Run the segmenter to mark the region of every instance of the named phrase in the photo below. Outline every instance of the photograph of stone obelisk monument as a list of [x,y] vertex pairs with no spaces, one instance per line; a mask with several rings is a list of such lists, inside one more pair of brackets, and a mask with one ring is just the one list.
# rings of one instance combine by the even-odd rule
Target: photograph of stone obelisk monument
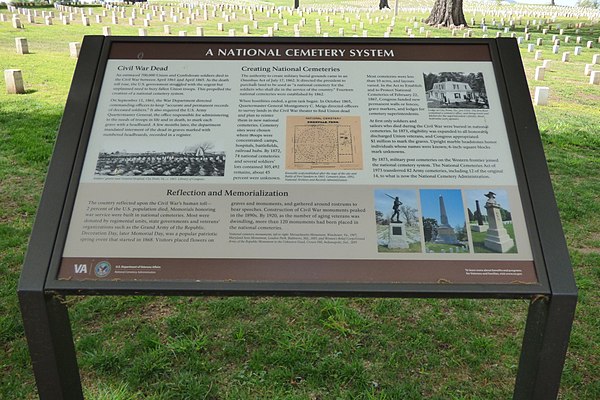
[[468,235],[466,229],[465,213],[463,206],[461,191],[454,189],[428,189],[420,191],[421,197],[421,205],[423,213],[423,223],[426,252],[433,253],[464,253],[469,252]]
[[465,196],[468,204],[469,226],[471,231],[474,251],[476,253],[516,253],[517,249],[515,239],[512,217],[509,206],[507,192],[500,189],[494,189],[492,190],[465,190]]
[[377,230],[378,252],[422,252],[421,239],[420,221],[418,208],[417,195],[415,190],[405,190],[383,189],[375,191],[375,218]]

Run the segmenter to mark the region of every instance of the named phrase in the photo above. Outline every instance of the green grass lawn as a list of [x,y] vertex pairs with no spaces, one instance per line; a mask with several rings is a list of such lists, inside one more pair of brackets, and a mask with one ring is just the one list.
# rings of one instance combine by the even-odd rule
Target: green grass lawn
[[[427,242],[425,246],[426,247],[428,251],[436,253],[456,253],[464,249],[462,246],[448,244],[444,244]],[[468,253],[468,248],[466,252]]]
[[391,249],[386,246],[380,245],[378,245],[378,252],[396,253],[400,252],[407,253],[420,253],[422,252],[421,243],[415,242],[411,243],[409,243],[409,247],[405,249]]
[[[71,297],[67,299],[86,399],[510,399],[517,367],[527,307],[527,301],[444,299],[390,299],[159,297]],[[535,86],[550,86],[550,105],[535,109],[580,294],[580,298],[561,386],[561,400],[600,399],[600,293],[600,86],[590,86],[582,70],[600,50],[598,21],[558,15],[548,35],[533,28],[531,41],[520,46],[531,92]],[[25,30],[13,29],[10,22],[0,22],[0,69],[20,68],[23,72],[27,94],[0,96],[0,399],[31,399],[37,396],[16,295],[20,270],[76,60],[69,57],[69,42],[80,42],[84,34],[102,34],[102,26],[111,26],[113,35],[137,35],[143,23],[139,17],[135,26],[62,24],[56,18],[53,26],[25,23]],[[349,23],[337,11],[333,28],[323,22],[323,31],[338,37],[340,28],[352,33],[352,26],[364,22],[370,37],[383,36],[392,14],[375,10],[358,9],[346,13]],[[561,53],[552,55],[550,40],[544,40],[543,56],[553,61],[544,82],[533,81],[534,68],[542,64],[528,52],[526,44],[559,33],[557,23],[573,38],[570,43],[561,43]],[[408,37],[405,28],[418,32],[413,20],[425,17],[429,3],[403,3],[392,37]],[[250,35],[264,35],[273,22],[280,22],[279,36],[290,36],[301,17],[284,12],[288,26],[277,15],[255,12],[260,27]],[[230,28],[240,35],[248,17],[237,11],[237,19],[226,25],[224,33],[216,30],[221,15],[205,24],[205,35],[226,35]],[[32,55],[15,54],[15,37],[27,37]],[[168,22],[174,35],[183,30],[195,35],[196,25]],[[314,33],[315,18],[326,19],[316,13],[305,14],[307,36]],[[584,49],[581,56],[573,56],[575,36],[582,36]],[[451,37],[451,30],[426,27],[434,36]],[[147,34],[162,35],[164,24],[152,23]],[[572,51],[570,63],[560,62],[562,51]],[[496,6],[490,4],[486,21],[502,18],[491,14]],[[483,14],[467,11],[465,16],[480,21]],[[481,27],[473,27],[473,37],[482,37]],[[515,30],[521,37],[527,16]],[[579,33],[569,24],[585,22]],[[263,4],[292,5],[292,1],[280,1]],[[365,7],[366,2],[347,2],[354,7]],[[594,40],[594,49],[584,48],[587,40]],[[303,6],[315,5],[316,1],[300,1]],[[491,27],[487,33],[492,38],[498,29]]]

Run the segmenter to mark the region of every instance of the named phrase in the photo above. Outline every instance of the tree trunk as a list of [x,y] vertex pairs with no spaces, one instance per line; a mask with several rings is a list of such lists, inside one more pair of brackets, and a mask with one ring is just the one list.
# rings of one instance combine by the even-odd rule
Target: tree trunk
[[380,0],[379,4],[379,8],[380,10],[386,8],[390,9],[388,2],[388,0]]
[[294,0],[294,9],[298,9],[299,7],[299,0]]
[[424,22],[430,25],[457,26],[463,25],[468,26],[463,13],[463,0],[436,0],[429,16]]

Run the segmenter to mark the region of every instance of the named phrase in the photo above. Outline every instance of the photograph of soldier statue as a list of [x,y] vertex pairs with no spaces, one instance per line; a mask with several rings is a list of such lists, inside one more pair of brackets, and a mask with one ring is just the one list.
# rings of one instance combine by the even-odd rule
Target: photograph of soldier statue
[[421,240],[420,217],[417,200],[417,194],[416,190],[401,189],[381,189],[375,191],[375,219],[377,232],[378,252],[414,252],[418,253],[422,252]]

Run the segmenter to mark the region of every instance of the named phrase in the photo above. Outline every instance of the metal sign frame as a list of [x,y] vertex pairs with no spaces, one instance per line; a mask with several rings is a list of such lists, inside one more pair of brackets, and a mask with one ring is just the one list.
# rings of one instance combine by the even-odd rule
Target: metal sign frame
[[[19,299],[40,398],[63,399],[83,398],[71,328],[63,296],[74,295],[237,295],[402,297],[531,299],[514,394],[514,399],[549,399],[557,396],[577,300],[577,291],[534,113],[516,41],[512,39],[377,39],[211,38],[146,38],[89,36],[84,39],[31,237],[18,288]],[[416,47],[427,44],[471,46],[484,44],[489,47],[512,152],[539,284],[463,284],[441,283],[436,284],[263,282],[109,281],[64,281],[56,277],[95,110],[110,46],[116,42],[175,42],[193,43],[208,41],[218,43],[368,43],[408,43]]]

